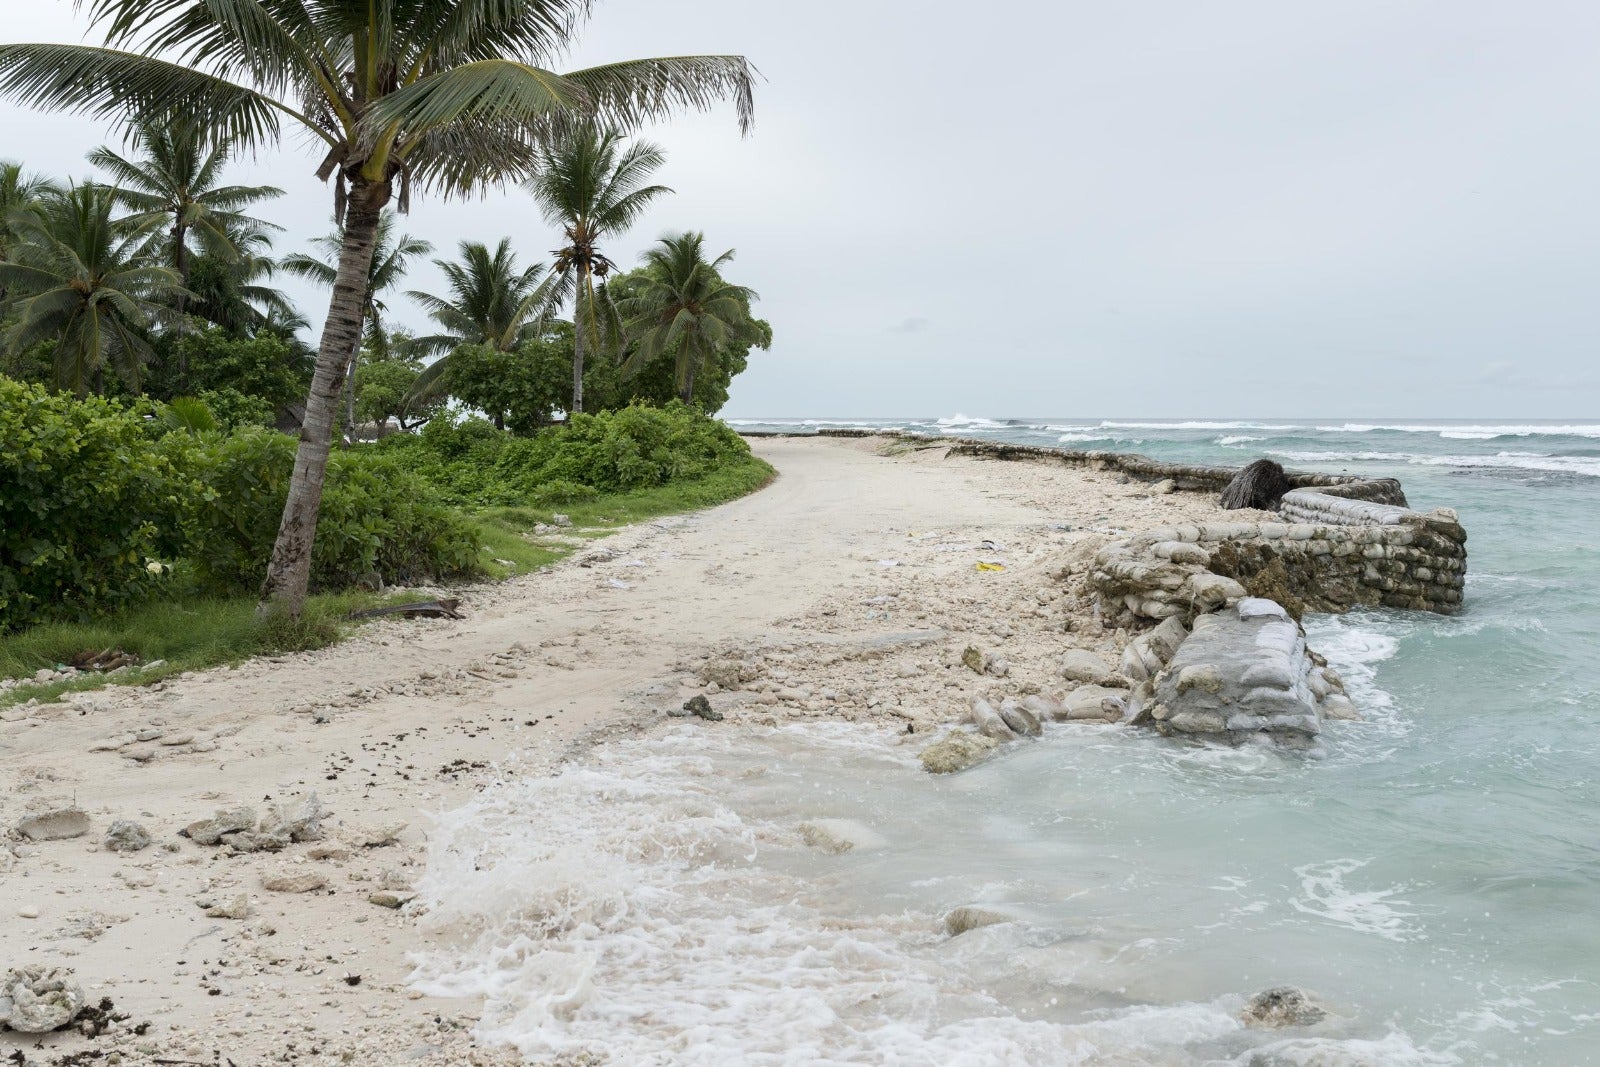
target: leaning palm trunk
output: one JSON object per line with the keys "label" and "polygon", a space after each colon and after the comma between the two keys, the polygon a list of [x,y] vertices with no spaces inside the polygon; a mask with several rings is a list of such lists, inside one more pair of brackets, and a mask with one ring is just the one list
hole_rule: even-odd
{"label": "leaning palm trunk", "polygon": [[389,199],[389,183],[353,183],[345,218],[337,276],[319,350],[283,518],[262,589],[258,615],[277,609],[298,617],[308,592],[312,547],[326,469],[349,363],[359,341],[364,317],[369,272],[375,248],[380,212]]}

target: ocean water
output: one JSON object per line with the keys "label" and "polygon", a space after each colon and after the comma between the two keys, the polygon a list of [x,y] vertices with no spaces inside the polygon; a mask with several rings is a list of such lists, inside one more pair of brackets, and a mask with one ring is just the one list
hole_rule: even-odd
{"label": "ocean water", "polygon": [[[748,430],[872,424],[1066,447],[1138,451],[1159,458],[1238,463],[1267,454],[1291,466],[1399,476],[1414,507],[1454,506],[1470,532],[1467,610],[1451,618],[1383,611],[1307,619],[1311,643],[1340,668],[1368,722],[1334,726],[1323,759],[1286,756],[1267,748],[1198,748],[1129,731],[1065,723],[963,775],[930,779],[895,734],[833,722],[725,734],[688,728],[606,746],[556,777],[509,777],[464,808],[441,815],[423,883],[433,947],[418,959],[418,988],[485,999],[482,1037],[519,1046],[533,1061],[585,1052],[611,1064],[1212,1065],[1279,1067],[1434,1064],[1600,1064],[1600,531],[1600,423],[996,420],[955,417],[935,420],[744,424]],[[1332,1014],[1314,1029],[1264,1032],[1243,1028],[1237,1014],[1250,993],[1285,983],[1312,990]],[[859,823],[862,847],[834,857],[804,847],[796,824],[821,817]],[[942,935],[941,915],[977,903],[1015,918],[953,939]]]}

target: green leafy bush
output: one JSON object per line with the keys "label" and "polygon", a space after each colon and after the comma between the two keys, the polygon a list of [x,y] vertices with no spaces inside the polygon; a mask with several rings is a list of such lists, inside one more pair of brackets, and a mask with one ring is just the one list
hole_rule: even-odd
{"label": "green leafy bush", "polygon": [[[315,591],[335,590],[359,585],[398,584],[465,577],[478,572],[478,544],[471,527],[441,503],[428,484],[393,458],[362,449],[335,453],[330,459],[314,545],[311,582]],[[252,592],[262,579],[283,512],[296,448],[293,438],[267,431],[248,431],[194,445],[194,460],[199,477],[210,491],[189,517],[187,554],[204,586],[219,592]]]}
{"label": "green leafy bush", "polygon": [[701,477],[728,463],[749,457],[748,445],[730,428],[675,401],[662,408],[633,405],[614,411],[575,415],[565,424],[546,429],[531,437],[512,437],[477,419],[453,425],[440,417],[429,423],[419,435],[387,438],[380,444],[387,454],[403,453],[406,467],[433,483],[450,501],[487,506],[545,505],[577,502],[601,493],[646,488]]}
{"label": "green leafy bush", "polygon": [[147,431],[145,415],[100,397],[80,400],[0,377],[0,632],[46,618],[72,619],[118,607],[145,596],[166,578],[160,561],[170,559],[179,546],[177,518],[199,490]]}

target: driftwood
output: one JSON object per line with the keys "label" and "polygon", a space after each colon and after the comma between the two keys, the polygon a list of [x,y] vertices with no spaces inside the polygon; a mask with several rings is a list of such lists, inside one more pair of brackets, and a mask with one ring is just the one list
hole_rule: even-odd
{"label": "driftwood", "polygon": [[355,619],[397,614],[409,618],[423,617],[436,618],[463,619],[464,615],[457,610],[461,603],[458,599],[447,598],[437,600],[379,607],[350,613],[348,618]]}
{"label": "driftwood", "polygon": [[1275,510],[1282,498],[1293,486],[1280,463],[1267,459],[1259,459],[1242,468],[1221,493],[1220,504],[1225,510],[1250,509]]}

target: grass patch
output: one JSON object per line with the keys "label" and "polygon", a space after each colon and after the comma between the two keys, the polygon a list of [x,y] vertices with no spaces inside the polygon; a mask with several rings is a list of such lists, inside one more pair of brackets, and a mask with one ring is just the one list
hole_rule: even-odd
{"label": "grass patch", "polygon": [[[87,672],[64,681],[18,686],[0,694],[0,708],[33,699],[52,702],[66,692],[93,689],[108,684],[142,685],[188,671],[241,662],[253,657],[314,649],[335,643],[359,624],[344,617],[351,612],[393,600],[365,592],[312,596],[300,620],[255,618],[256,598],[184,596],[149,603],[86,623],[46,623],[0,638],[0,678],[29,677],[42,668],[57,668],[82,651],[118,648],[138,656],[143,663],[164,661],[158,668],[132,668],[114,675]],[[664,486],[603,495],[588,501],[554,508],[498,507],[465,514],[481,538],[483,563],[492,578],[503,578],[543,568],[571,554],[580,546],[534,532],[538,523],[550,523],[557,512],[568,515],[574,526],[560,529],[558,537],[582,542],[608,536],[619,526],[722,504],[764,487],[776,474],[766,462],[751,456],[698,478]]]}
{"label": "grass patch", "polygon": [[153,602],[86,623],[46,623],[0,638],[0,677],[27,677],[44,668],[57,668],[82,651],[118,648],[138,656],[143,663],[163,662],[156,668],[135,667],[113,674],[86,672],[62,681],[16,687],[0,694],[0,707],[32,700],[53,701],[66,692],[93,689],[108,684],[143,685],[183,672],[239,662],[257,656],[309,650],[332,644],[358,624],[343,617],[350,612],[383,603],[385,598],[367,593],[342,593],[311,597],[300,620],[270,617],[258,623],[255,617],[256,600],[252,597],[222,598],[193,596]]}
{"label": "grass patch", "polygon": [[[701,477],[662,486],[605,494],[590,500],[548,508],[520,507],[491,507],[474,512],[468,517],[478,526],[484,545],[484,564],[494,578],[502,578],[542,568],[573,553],[577,547],[560,539],[593,540],[609,536],[616,528],[663,516],[708,508],[742,497],[767,485],[776,474],[771,465],[751,455]],[[573,526],[549,531],[550,537],[542,537],[536,526],[550,524],[557,513],[568,516]]]}

